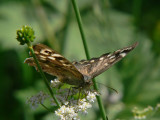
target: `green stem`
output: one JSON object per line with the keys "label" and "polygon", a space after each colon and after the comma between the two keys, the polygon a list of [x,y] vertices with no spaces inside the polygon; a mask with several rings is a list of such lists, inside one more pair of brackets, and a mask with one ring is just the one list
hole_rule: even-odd
{"label": "green stem", "polygon": [[[78,24],[80,31],[80,32],[82,39],[85,52],[87,59],[90,59],[90,57],[86,41],[85,35],[83,29],[82,21],[80,15],[76,2],[76,0],[72,0],[72,4],[75,12]],[[100,111],[100,112],[102,116],[103,120],[106,120],[107,117],[106,117],[104,108],[102,102],[101,97],[100,96],[96,96]],[[98,87],[95,81],[95,79],[91,80],[93,81],[94,87],[95,90],[98,91]]]}
{"label": "green stem", "polygon": [[[107,116],[106,116],[104,108],[102,102],[102,100],[99,94],[98,96],[96,96],[97,101],[99,106],[100,112],[103,119],[104,120],[106,120]],[[96,85],[96,81],[97,80],[93,79],[92,80],[94,84],[93,85],[95,90],[98,91],[99,91],[98,88],[97,83]]]}
{"label": "green stem", "polygon": [[45,106],[44,104],[40,103],[44,108],[50,112],[54,112],[52,111]]}
{"label": "green stem", "polygon": [[140,20],[141,18],[140,19],[141,15],[142,4],[143,0],[134,0],[133,2],[133,6],[132,11],[134,18],[134,25],[137,27],[136,32],[138,29],[139,26],[140,28],[139,24],[140,26]]}
{"label": "green stem", "polygon": [[83,28],[82,22],[78,8],[75,0],[72,0],[72,4],[75,12],[78,24],[80,31],[80,32],[82,39],[83,44],[86,55],[87,59],[90,59],[90,57],[87,45],[85,36]]}
{"label": "green stem", "polygon": [[42,69],[39,64],[34,52],[32,45],[29,43],[27,44],[29,48],[34,59],[39,71],[47,87],[51,95],[58,107],[60,107],[60,105],[53,92],[50,86],[48,81],[43,72]]}

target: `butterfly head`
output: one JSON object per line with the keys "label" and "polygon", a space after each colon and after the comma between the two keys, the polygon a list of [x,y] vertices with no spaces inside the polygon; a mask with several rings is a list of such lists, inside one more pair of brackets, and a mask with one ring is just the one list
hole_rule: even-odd
{"label": "butterfly head", "polygon": [[92,85],[93,87],[93,83],[92,80],[87,80],[81,85],[79,85],[81,86],[77,88],[89,89]]}

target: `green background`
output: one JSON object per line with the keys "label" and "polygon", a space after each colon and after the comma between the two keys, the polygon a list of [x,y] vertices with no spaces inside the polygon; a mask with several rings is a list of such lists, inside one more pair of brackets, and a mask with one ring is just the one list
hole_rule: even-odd
{"label": "green background", "polygon": [[[160,13],[160,0],[149,0],[77,0],[81,15],[84,29],[90,54],[93,57],[97,57],[105,53],[114,51],[116,50],[130,45],[137,41],[139,42],[139,46],[122,60],[107,71],[100,75],[96,78],[97,82],[105,84],[103,85],[99,84],[101,95],[103,99],[103,103],[109,120],[130,120],[134,118],[132,112],[132,110],[135,106],[141,109],[145,108],[149,105],[154,107],[160,102]],[[43,43],[55,49],[71,61],[78,61],[82,59],[86,59],[84,50],[74,11],[70,0],[1,0],[0,3],[0,78],[1,76],[0,85],[0,120],[50,120],[57,119],[54,114],[48,112],[40,106],[37,110],[32,110],[26,103],[27,98],[35,94],[41,90],[47,91],[40,75],[34,68],[23,63],[28,56],[29,58],[27,46],[20,46],[16,39],[16,30],[21,28],[24,25],[30,25],[35,31],[36,39],[33,44]],[[88,115],[82,115],[82,119],[95,120],[100,119],[97,103],[95,102],[92,109],[90,109]],[[151,120],[159,120],[160,118],[157,112]],[[109,86],[117,90],[118,94],[113,91],[108,89],[105,85]],[[50,75],[48,79],[53,79]]]}

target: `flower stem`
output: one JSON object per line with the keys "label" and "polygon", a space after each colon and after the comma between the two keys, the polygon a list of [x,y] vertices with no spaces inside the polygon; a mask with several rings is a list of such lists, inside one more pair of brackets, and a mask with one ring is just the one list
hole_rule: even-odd
{"label": "flower stem", "polygon": [[[82,23],[81,17],[76,3],[76,0],[72,0],[72,3],[76,16],[79,28],[82,39],[85,52],[87,60],[88,59],[90,59],[90,57],[87,45],[85,36]],[[106,117],[104,108],[102,104],[102,101],[100,96],[96,96],[100,111],[100,112],[102,116],[103,120],[106,120],[107,117]],[[93,81],[94,87],[95,90],[98,91],[98,87],[95,81],[95,79],[91,80]]]}
{"label": "flower stem", "polygon": [[39,71],[40,71],[40,73],[48,89],[51,95],[58,107],[60,107],[60,105],[53,92],[50,86],[48,81],[43,72],[41,67],[40,66],[36,57],[32,46],[30,42],[26,45],[28,45],[28,49],[29,48],[34,59]]}
{"label": "flower stem", "polygon": [[87,59],[90,59],[90,57],[87,45],[85,36],[84,32],[81,18],[77,5],[75,0],[72,0],[72,4],[75,12],[78,24],[80,31],[80,32],[82,39],[83,44],[86,55]]}
{"label": "flower stem", "polygon": [[46,107],[43,103],[40,103],[44,108],[50,112],[54,112],[52,111]]}

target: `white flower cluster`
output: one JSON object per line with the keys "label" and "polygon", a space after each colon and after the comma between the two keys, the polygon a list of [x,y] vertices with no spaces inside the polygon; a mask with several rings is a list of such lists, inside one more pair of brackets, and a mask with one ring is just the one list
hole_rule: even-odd
{"label": "white flower cluster", "polygon": [[152,119],[153,115],[154,115],[158,112],[160,111],[160,104],[158,103],[154,109],[152,106],[147,106],[149,107],[142,109],[144,110],[137,110],[139,109],[135,107],[132,111],[134,115],[134,118],[137,120],[148,119]]}
{"label": "white flower cluster", "polygon": [[160,103],[158,103],[155,109],[160,111]]}
{"label": "white flower cluster", "polygon": [[52,80],[50,81],[51,85],[51,88],[56,88],[62,84],[62,82],[61,82],[57,79]]}
{"label": "white flower cluster", "polygon": [[139,109],[135,107],[132,111],[134,115],[134,118],[139,120],[143,119],[147,119],[146,118],[152,111],[153,113],[153,107],[149,106],[148,107],[142,110],[137,110]]}
{"label": "white flower cluster", "polygon": [[92,107],[92,106],[88,101],[87,102],[85,98],[79,100],[77,105],[75,107],[75,111],[85,113],[83,114],[87,114],[87,112],[88,114],[87,109]]}
{"label": "white flower cluster", "polygon": [[87,112],[87,108],[88,109],[92,107],[91,102],[94,102],[96,98],[97,93],[95,92],[93,92],[93,93],[89,91],[87,96],[85,97],[87,98],[79,99],[77,102],[74,100],[73,99],[71,103],[71,101],[66,103],[66,104],[62,106],[56,111],[55,112],[56,115],[60,117],[60,120],[78,120],[79,118],[78,119],[78,114],[79,112],[85,114],[89,113]]}
{"label": "white flower cluster", "polygon": [[39,104],[43,104],[44,100],[49,97],[49,95],[41,91],[36,95],[31,97],[27,100],[28,105],[29,103],[32,109],[36,109],[37,108]]}
{"label": "white flower cluster", "polygon": [[78,119],[78,114],[76,113],[75,112],[73,107],[72,106],[70,107],[71,106],[68,107],[64,105],[62,106],[56,111],[55,110],[55,114],[61,118],[61,120],[70,120],[74,119],[74,120]]}
{"label": "white flower cluster", "polygon": [[146,116],[144,115],[140,115],[142,116],[134,116],[134,120],[135,119],[139,120],[146,119]]}
{"label": "white flower cluster", "polygon": [[96,99],[96,95],[98,95],[98,93],[96,92],[88,92],[88,93],[87,97],[86,97],[89,102],[94,102]]}
{"label": "white flower cluster", "polygon": [[[79,113],[86,114],[88,113],[87,110],[88,109],[92,107],[91,103],[95,101],[96,99],[97,92],[89,90],[83,89],[81,89],[81,91],[78,89],[73,87],[67,88],[68,87],[62,88],[61,87],[62,83],[58,80],[56,79],[51,81],[51,87],[55,94],[55,96],[59,102],[60,104],[61,102],[61,107],[55,111],[55,114],[60,117],[61,120],[79,120],[78,112]],[[29,99],[27,101],[33,109],[37,108],[40,103],[42,105],[45,99],[48,98],[49,98],[52,106],[57,106],[57,105],[53,99],[52,97],[47,94],[46,94],[41,91],[37,95],[33,96]]]}

